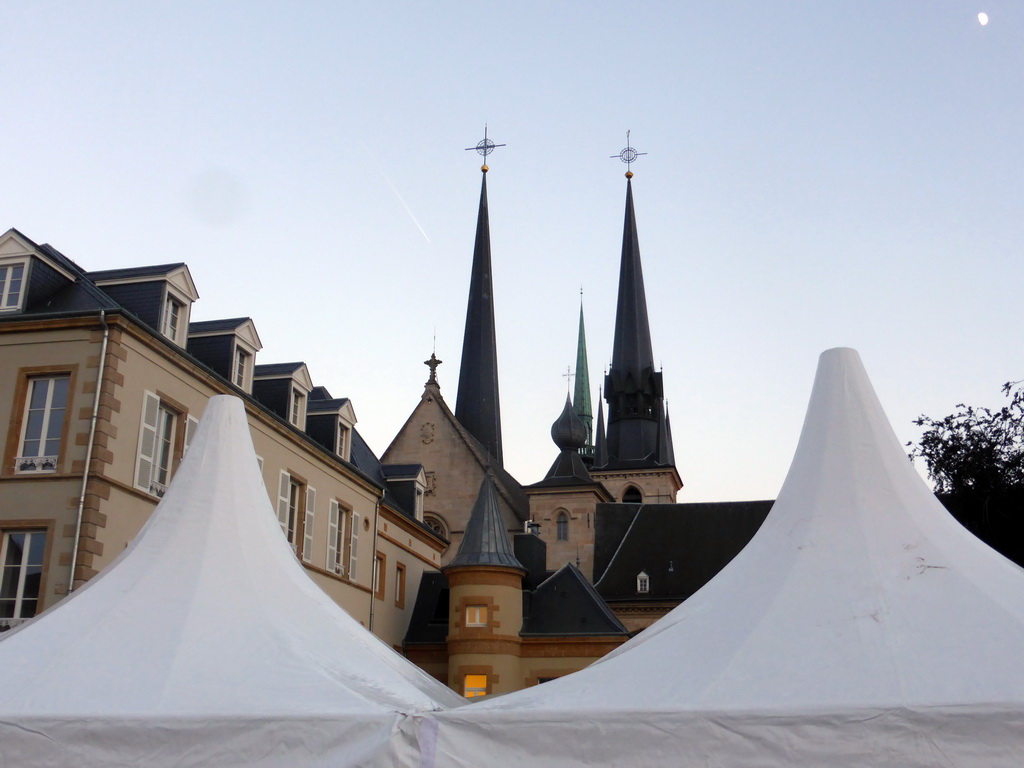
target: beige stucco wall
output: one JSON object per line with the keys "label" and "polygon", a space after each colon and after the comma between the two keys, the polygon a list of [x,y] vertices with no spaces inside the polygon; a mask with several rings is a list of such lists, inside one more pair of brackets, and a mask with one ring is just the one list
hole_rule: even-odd
{"label": "beige stucco wall", "polygon": [[[399,608],[390,589],[374,606],[374,631],[391,645],[400,646],[423,571],[440,562],[440,540],[411,524],[404,526],[398,514],[374,545],[374,527],[379,491],[361,476],[252,404],[246,403],[256,453],[261,456],[270,509],[274,510],[280,470],[285,469],[316,490],[313,544],[306,572],[337,602],[367,627],[370,622],[370,590],[375,552],[380,550],[386,558],[385,582],[393,581],[394,566],[401,562],[406,571],[406,598]],[[179,462],[187,416],[200,417],[210,395],[232,393],[229,387],[178,353],[122,319],[113,317],[100,400],[100,413],[76,570],[80,583],[106,567],[136,535],[157,504],[159,498],[134,487],[145,390],[153,392],[179,412],[176,466]],[[20,368],[63,365],[75,371],[67,414],[67,428],[58,472],[28,478],[0,472],[0,531],[8,520],[27,528],[26,522],[54,531],[47,541],[44,607],[51,605],[66,591],[90,418],[97,379],[101,333],[97,318],[74,321],[86,327],[48,327],[47,322],[32,324],[32,330],[11,332],[12,326],[0,326],[0,418],[6,419],[7,444],[17,444],[16,425],[24,404],[15,402]],[[356,572],[351,580],[326,570],[329,499],[339,498],[345,507],[359,513],[361,525]]]}

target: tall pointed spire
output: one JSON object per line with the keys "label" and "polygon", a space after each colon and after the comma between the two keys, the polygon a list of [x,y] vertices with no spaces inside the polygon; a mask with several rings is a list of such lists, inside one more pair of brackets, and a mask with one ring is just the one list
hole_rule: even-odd
{"label": "tall pointed spire", "polygon": [[502,464],[502,445],[491,265],[489,225],[486,182],[487,166],[482,165],[482,182],[466,320],[455,415],[458,420],[490,453],[498,462]]}
{"label": "tall pointed spire", "polygon": [[573,410],[586,428],[586,442],[580,449],[580,453],[586,461],[592,462],[594,453],[593,434],[593,416],[590,389],[589,372],[581,288],[581,295],[574,392],[573,401]]}
{"label": "tall pointed spire", "polygon": [[603,404],[599,390],[597,425],[594,441],[594,467],[602,467],[608,464],[608,456],[606,448],[606,435]]}
{"label": "tall pointed spire", "polygon": [[631,184],[632,172],[627,172],[627,189],[612,362],[605,380],[605,398],[609,406],[606,443],[609,465],[646,466],[665,466],[670,464],[671,451],[661,427],[664,412],[662,374],[655,370]]}

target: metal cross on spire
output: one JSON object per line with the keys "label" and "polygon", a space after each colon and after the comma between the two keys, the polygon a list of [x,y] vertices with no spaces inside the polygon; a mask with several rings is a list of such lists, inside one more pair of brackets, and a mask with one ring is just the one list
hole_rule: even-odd
{"label": "metal cross on spire", "polygon": [[571,366],[567,366],[567,370],[565,374],[562,374],[563,377],[567,379],[567,387],[571,392],[571,386],[572,378],[576,375],[571,371]]}
{"label": "metal cross on spire", "polygon": [[485,134],[483,139],[477,143],[475,147],[465,148],[465,151],[475,150],[485,158],[485,163],[480,170],[486,172],[488,169],[486,163],[486,157],[494,151],[498,147],[503,147],[507,144],[496,144],[488,138],[488,131],[486,123],[485,126]]}
{"label": "metal cross on spire", "polygon": [[630,144],[630,131],[627,129],[627,138],[626,147],[621,150],[617,155],[610,156],[612,159],[618,157],[621,161],[627,164],[627,178],[632,178],[631,163],[636,161],[639,156],[646,155],[646,152],[640,153],[635,150]]}

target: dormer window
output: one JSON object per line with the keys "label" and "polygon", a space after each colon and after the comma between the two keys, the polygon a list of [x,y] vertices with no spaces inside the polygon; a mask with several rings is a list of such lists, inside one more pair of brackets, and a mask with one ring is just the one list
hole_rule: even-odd
{"label": "dormer window", "polygon": [[250,363],[251,355],[240,346],[236,346],[234,360],[232,381],[238,388],[246,389],[247,378],[250,367]]}
{"label": "dormer window", "polygon": [[178,335],[183,313],[184,307],[183,303],[168,293],[165,299],[161,331],[164,336],[176,343],[178,342]]}
{"label": "dormer window", "polygon": [[644,594],[649,593],[649,589],[650,585],[649,580],[649,575],[642,571],[636,576],[636,590],[638,594]]}
{"label": "dormer window", "polygon": [[24,262],[12,264],[0,265],[0,312],[7,311],[18,311],[21,307],[21,300],[23,293],[23,289],[25,266]]}
{"label": "dormer window", "polygon": [[336,452],[343,460],[350,460],[351,450],[351,430],[349,426],[339,420],[338,424],[337,443]]}
{"label": "dormer window", "polygon": [[302,410],[303,402],[305,398],[299,390],[292,388],[291,395],[291,401],[289,413],[289,421],[296,426],[301,426],[304,422]]}

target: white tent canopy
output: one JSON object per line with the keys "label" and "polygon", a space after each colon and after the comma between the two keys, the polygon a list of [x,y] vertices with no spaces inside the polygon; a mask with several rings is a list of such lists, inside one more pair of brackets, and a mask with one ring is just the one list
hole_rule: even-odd
{"label": "white tent canopy", "polygon": [[855,350],[833,349],[822,354],[801,437],[789,474],[770,514],[750,544],[711,582],[649,629],[583,671],[546,684],[456,710],[422,717],[418,734],[424,765],[453,766],[489,765],[686,766],[963,766],[1020,768],[1024,754],[1024,572],[967,532],[946,512],[914,470],[884,414]]}
{"label": "white tent canopy", "polygon": [[240,399],[221,395],[210,400],[189,451],[166,494],[134,543],[106,570],[65,601],[0,639],[0,765],[325,765],[388,764],[381,752],[408,713],[434,710],[461,702],[461,698],[398,656],[336,605],[306,575],[283,537],[263,484]]}

